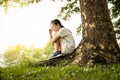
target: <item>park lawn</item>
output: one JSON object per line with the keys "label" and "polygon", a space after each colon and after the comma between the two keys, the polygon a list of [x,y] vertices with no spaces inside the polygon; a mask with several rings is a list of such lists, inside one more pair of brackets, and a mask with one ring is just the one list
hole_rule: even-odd
{"label": "park lawn", "polygon": [[101,65],[87,66],[83,66],[81,67],[77,65],[72,66],[66,65],[68,66],[61,66],[49,67],[43,66],[45,67],[36,67],[20,66],[15,66],[3,68],[0,68],[0,80],[120,80],[120,64],[113,64],[111,65]]}

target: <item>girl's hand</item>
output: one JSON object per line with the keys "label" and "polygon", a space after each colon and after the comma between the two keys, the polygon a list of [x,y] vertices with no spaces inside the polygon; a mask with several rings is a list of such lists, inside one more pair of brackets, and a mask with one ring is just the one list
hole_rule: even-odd
{"label": "girl's hand", "polygon": [[49,32],[52,33],[52,29],[49,29]]}

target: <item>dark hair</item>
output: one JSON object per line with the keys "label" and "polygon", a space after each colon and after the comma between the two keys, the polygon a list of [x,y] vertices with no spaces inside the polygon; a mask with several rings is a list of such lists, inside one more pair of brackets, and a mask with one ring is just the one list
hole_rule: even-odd
{"label": "dark hair", "polygon": [[61,24],[60,20],[56,19],[55,19],[50,22],[53,24],[58,25],[58,23],[61,27],[65,27]]}

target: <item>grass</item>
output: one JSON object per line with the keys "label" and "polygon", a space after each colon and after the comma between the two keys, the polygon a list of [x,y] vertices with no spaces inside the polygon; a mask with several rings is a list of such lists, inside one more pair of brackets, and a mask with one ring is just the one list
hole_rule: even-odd
{"label": "grass", "polygon": [[112,65],[103,65],[87,66],[82,66],[82,67],[75,65],[77,66],[66,66],[62,67],[64,66],[49,67],[43,66],[45,67],[35,67],[19,66],[15,66],[3,68],[0,68],[0,74],[1,72],[0,76],[1,80],[120,80],[120,65],[118,64],[114,64]]}

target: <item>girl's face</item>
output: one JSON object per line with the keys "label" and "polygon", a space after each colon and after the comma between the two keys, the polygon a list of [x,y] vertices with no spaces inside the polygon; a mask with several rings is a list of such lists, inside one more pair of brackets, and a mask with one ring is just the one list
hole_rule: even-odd
{"label": "girl's face", "polygon": [[56,32],[60,29],[59,23],[58,25],[56,25],[51,23],[50,25],[52,30]]}

